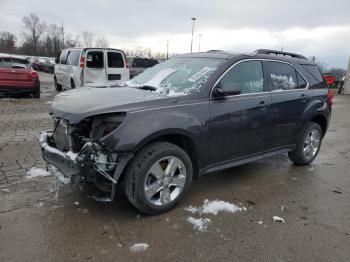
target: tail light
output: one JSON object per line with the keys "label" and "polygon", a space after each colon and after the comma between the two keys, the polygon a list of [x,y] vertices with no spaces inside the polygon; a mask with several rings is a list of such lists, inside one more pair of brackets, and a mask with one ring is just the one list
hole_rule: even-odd
{"label": "tail light", "polygon": [[80,68],[84,68],[85,66],[85,57],[83,56],[80,57],[80,62],[79,66]]}
{"label": "tail light", "polygon": [[334,95],[331,89],[329,89],[328,92],[327,97],[328,95],[329,102],[332,107],[333,104],[333,99]]}
{"label": "tail light", "polygon": [[129,66],[128,65],[128,61],[126,57],[125,60],[125,64],[127,69]]}
{"label": "tail light", "polygon": [[33,70],[32,69],[30,73],[31,75],[32,81],[38,81],[38,79],[39,77],[37,72]]}

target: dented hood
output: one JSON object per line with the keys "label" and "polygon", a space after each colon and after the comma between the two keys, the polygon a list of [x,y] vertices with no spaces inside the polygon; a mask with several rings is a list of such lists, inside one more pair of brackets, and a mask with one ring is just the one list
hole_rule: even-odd
{"label": "dented hood", "polygon": [[67,120],[72,124],[78,123],[83,119],[87,117],[99,114],[114,112],[137,110],[143,109],[149,107],[151,103],[147,103],[147,101],[159,100],[163,103],[170,103],[171,98],[166,96],[149,91],[126,87],[108,88],[95,88],[83,87],[58,94],[55,98],[52,104],[52,112],[56,118],[63,118]]}

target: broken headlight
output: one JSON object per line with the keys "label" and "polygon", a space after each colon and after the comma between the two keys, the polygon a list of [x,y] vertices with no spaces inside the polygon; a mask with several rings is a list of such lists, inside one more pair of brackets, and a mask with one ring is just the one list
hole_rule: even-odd
{"label": "broken headlight", "polygon": [[90,134],[90,138],[93,139],[99,139],[109,134],[113,131],[122,123],[125,118],[126,114],[123,112],[120,113],[102,114],[94,117]]}

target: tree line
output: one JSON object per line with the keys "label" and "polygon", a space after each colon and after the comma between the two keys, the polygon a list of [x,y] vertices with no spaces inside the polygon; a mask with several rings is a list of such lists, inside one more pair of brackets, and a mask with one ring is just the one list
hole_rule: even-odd
{"label": "tree line", "polygon": [[[93,34],[88,31],[84,31],[77,35],[74,35],[65,31],[63,24],[47,24],[45,21],[41,20],[37,14],[32,13],[27,16],[24,16],[22,20],[23,26],[23,30],[22,41],[19,41],[17,37],[13,33],[5,31],[0,32],[0,53],[4,53],[19,54],[31,56],[38,56],[55,57],[63,48],[78,47],[109,47],[109,43],[105,37],[101,37],[95,38]],[[139,47],[135,49],[124,49],[125,55],[135,55],[161,58],[165,58],[167,54],[161,53],[154,53],[148,48]]]}

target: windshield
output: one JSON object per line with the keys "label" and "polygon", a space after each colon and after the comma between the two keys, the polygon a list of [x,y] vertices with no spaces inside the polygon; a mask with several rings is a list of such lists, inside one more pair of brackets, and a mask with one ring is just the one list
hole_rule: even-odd
{"label": "windshield", "polygon": [[226,61],[224,59],[208,58],[192,58],[194,57],[186,58],[180,57],[170,59],[153,67],[149,68],[142,73],[126,83],[126,85],[133,87],[154,87],[155,92],[170,95],[185,95],[195,90],[199,91],[216,69]]}

